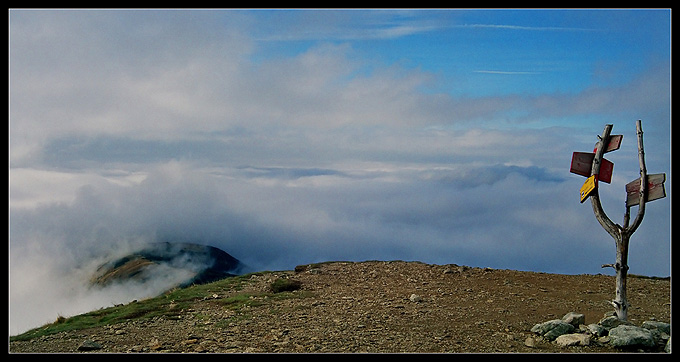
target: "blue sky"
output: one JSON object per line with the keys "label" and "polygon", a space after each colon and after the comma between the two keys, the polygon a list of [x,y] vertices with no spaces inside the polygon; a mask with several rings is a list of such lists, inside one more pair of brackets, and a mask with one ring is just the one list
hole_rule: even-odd
{"label": "blue sky", "polygon": [[606,124],[614,124],[613,134],[624,134],[621,149],[605,156],[615,164],[612,182],[599,187],[603,206],[612,221],[622,223],[626,184],[639,176],[634,122],[642,120],[648,174],[666,173],[666,198],[649,203],[643,223],[630,240],[629,263],[631,274],[670,276],[671,135],[670,106],[670,10],[250,10],[10,10],[9,64],[10,118],[10,325],[12,334],[68,315],[140,297],[124,293],[92,295],[81,286],[98,261],[138,243],[157,241],[195,242],[220,247],[256,270],[292,269],[295,265],[330,260],[404,260],[570,274],[614,273],[600,266],[615,261],[615,242],[596,221],[589,203],[579,203],[579,190],[586,178],[568,172],[573,151],[590,152]]}

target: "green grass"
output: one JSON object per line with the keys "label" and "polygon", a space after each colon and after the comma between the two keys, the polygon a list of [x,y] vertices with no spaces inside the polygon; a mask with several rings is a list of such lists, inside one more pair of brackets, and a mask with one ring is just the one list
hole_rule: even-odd
{"label": "green grass", "polygon": [[301,288],[301,283],[296,280],[283,278],[279,278],[273,282],[270,286],[271,292],[278,293],[288,291],[292,291],[297,290]]}
{"label": "green grass", "polygon": [[[105,308],[67,318],[60,316],[53,322],[26,332],[16,336],[10,336],[10,341],[28,340],[42,336],[66,331],[105,326],[136,319],[148,319],[156,317],[162,317],[171,319],[178,318],[195,303],[208,299],[214,294],[225,290],[240,291],[253,274],[264,274],[262,272],[232,277],[210,283],[171,290],[157,297],[131,302],[127,304]],[[243,293],[224,298],[215,299],[213,303],[217,303],[225,308],[237,311],[247,306],[258,306],[267,301],[271,301],[289,298],[301,298],[309,296],[309,293],[298,293],[294,296],[290,291],[295,289],[286,289],[289,291],[254,294]]]}

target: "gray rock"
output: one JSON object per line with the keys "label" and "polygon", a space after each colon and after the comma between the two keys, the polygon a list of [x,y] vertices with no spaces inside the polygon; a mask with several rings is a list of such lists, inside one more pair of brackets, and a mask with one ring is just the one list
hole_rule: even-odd
{"label": "gray rock", "polygon": [[668,323],[656,321],[646,321],[642,323],[641,327],[650,330],[658,330],[659,332],[664,333],[670,335],[670,324]]}
{"label": "gray rock", "polygon": [[585,346],[589,345],[591,339],[590,335],[581,333],[572,333],[570,334],[564,334],[559,336],[554,340],[557,344],[563,347],[574,346],[580,345]]}
{"label": "gray rock", "polygon": [[97,350],[103,348],[102,345],[94,341],[88,339],[83,342],[77,349],[79,351],[88,351]]}
{"label": "gray rock", "polygon": [[574,327],[578,327],[580,324],[584,324],[585,322],[585,317],[583,314],[572,312],[568,313],[562,317],[562,320],[574,326]]}
{"label": "gray rock", "polygon": [[536,324],[530,329],[530,331],[539,335],[542,335],[546,333],[551,329],[553,328],[553,326],[559,322],[563,322],[560,320],[554,320],[550,321]]}
{"label": "gray rock", "polygon": [[537,344],[536,340],[532,337],[530,336],[526,338],[524,342],[524,345],[531,348],[535,348]]}
{"label": "gray rock", "polygon": [[601,337],[607,334],[607,330],[605,328],[598,324],[588,324],[587,327],[588,332],[597,337]]}
{"label": "gray rock", "polygon": [[655,346],[656,344],[653,333],[647,329],[631,325],[623,324],[609,330],[610,343],[612,346],[620,348],[650,348]]}
{"label": "gray rock", "polygon": [[608,344],[610,342],[610,338],[607,334],[607,336],[604,336],[597,338],[598,343],[603,344]]}
{"label": "gray rock", "polygon": [[632,325],[630,322],[622,320],[615,316],[607,316],[600,320],[598,324],[604,328],[608,331],[618,326],[623,325]]}
{"label": "gray rock", "polygon": [[574,326],[561,320],[557,319],[534,325],[535,326],[531,328],[531,332],[538,334],[542,336],[546,339],[551,341],[556,339],[558,336],[569,333],[573,332]]}

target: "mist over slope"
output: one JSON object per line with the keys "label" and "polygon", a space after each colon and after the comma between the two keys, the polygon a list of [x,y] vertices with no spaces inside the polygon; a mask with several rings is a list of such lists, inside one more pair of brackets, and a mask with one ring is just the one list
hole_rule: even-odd
{"label": "mist over slope", "polygon": [[142,283],[151,282],[160,275],[170,274],[188,275],[185,279],[180,281],[176,286],[184,287],[194,284],[202,284],[238,274],[243,267],[237,259],[220,249],[212,246],[186,243],[178,243],[160,242],[151,244],[126,256],[105,263],[100,266],[90,280],[92,286],[104,288],[115,283],[124,283],[131,282]]}
{"label": "mist over slope", "polygon": [[[214,246],[183,242],[152,242],[148,243],[134,243],[115,251],[110,249],[106,254],[94,255],[89,259],[83,258],[77,262],[67,257],[60,261],[57,256],[50,258],[44,253],[33,253],[28,260],[35,264],[25,263],[22,257],[14,263],[11,286],[13,291],[10,300],[10,335],[17,335],[29,329],[53,322],[59,316],[66,317],[139,299],[154,297],[173,288],[182,288],[194,284],[202,284],[240,274],[247,266],[228,253]],[[73,265],[65,265],[67,260]]]}

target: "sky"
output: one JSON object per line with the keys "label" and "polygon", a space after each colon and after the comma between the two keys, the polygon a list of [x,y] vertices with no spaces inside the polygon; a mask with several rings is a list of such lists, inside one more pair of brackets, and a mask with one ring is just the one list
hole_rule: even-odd
{"label": "sky", "polygon": [[613,124],[612,134],[623,134],[621,148],[604,156],[615,164],[611,184],[600,183],[599,192],[605,212],[616,224],[623,224],[625,185],[639,177],[635,123],[642,121],[647,174],[666,173],[666,197],[648,203],[642,224],[630,239],[629,273],[653,276],[671,275],[671,10],[393,9],[37,10],[9,9],[9,307],[11,335],[66,317],[159,292],[158,288],[97,293],[82,287],[96,266],[108,256],[124,254],[132,246],[155,241],[191,242],[219,247],[255,270],[291,270],[297,265],[326,261],[400,260],[566,274],[614,274],[613,269],[600,267],[616,261],[615,241],[596,220],[589,200],[581,204],[579,190],[587,178],[569,172],[573,152],[591,152],[606,124]]}

